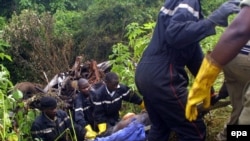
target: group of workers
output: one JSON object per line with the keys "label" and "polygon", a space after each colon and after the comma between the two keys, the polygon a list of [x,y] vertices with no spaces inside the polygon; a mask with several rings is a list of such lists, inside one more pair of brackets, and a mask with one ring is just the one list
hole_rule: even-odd
{"label": "group of workers", "polygon": [[61,110],[57,110],[57,103],[55,98],[46,96],[41,98],[40,101],[41,109],[42,111],[40,116],[36,118],[32,125],[31,130],[31,134],[33,139],[52,141],[58,140],[59,141],[67,141],[67,137],[66,134],[74,135],[75,132],[78,141],[82,141],[86,139],[94,139],[98,136],[102,136],[108,129],[113,127],[120,121],[120,117],[119,112],[121,109],[123,100],[129,102],[139,105],[144,110],[144,103],[141,97],[135,93],[128,87],[120,83],[119,82],[119,78],[117,74],[113,72],[108,72],[105,76],[103,83],[104,84],[95,89],[90,85],[87,79],[81,78],[78,81],[78,92],[76,98],[74,99],[73,114],[73,121],[70,120],[69,115],[65,112]]}
{"label": "group of workers", "polygon": [[[244,0],[240,1],[232,0],[224,3],[209,16],[206,19],[202,14],[201,0],[166,0],[164,5],[160,10],[155,28],[150,42],[145,50],[137,67],[135,75],[135,82],[140,94],[143,96],[143,100],[135,94],[131,94],[129,88],[119,83],[118,76],[114,73],[108,73],[105,78],[105,85],[95,91],[89,92],[90,87],[86,81],[80,79],[78,85],[80,92],[76,100],[75,115],[75,122],[83,128],[87,135],[91,138],[101,134],[110,126],[114,126],[119,121],[119,111],[121,107],[121,100],[125,100],[140,105],[144,103],[151,122],[151,127],[146,141],[165,141],[169,140],[170,134],[173,130],[181,141],[206,141],[206,126],[201,115],[198,112],[197,105],[203,103],[203,108],[208,108],[211,104],[211,90],[218,74],[223,70],[225,77],[225,83],[231,102],[233,109],[227,125],[250,125],[250,89],[249,85],[250,75],[250,64],[249,60],[250,44],[246,42],[250,39],[250,0]],[[68,125],[68,119],[66,115],[60,111],[54,112],[55,102],[51,102],[50,109],[44,110],[43,115],[36,120],[33,125],[31,131],[33,137],[42,138],[47,140],[50,136],[59,133],[59,128],[54,128]],[[215,26],[227,27],[225,31],[211,52],[205,55],[203,53],[199,42],[208,36],[216,34]],[[216,136],[215,140],[220,141],[227,141],[227,126]],[[185,69],[186,67],[195,77],[192,87],[188,89],[189,78]],[[229,26],[228,24],[228,16],[234,13],[238,13]],[[93,114],[87,114],[92,104],[94,105]],[[92,94],[84,95],[88,92]],[[89,99],[89,95],[94,97]]]}

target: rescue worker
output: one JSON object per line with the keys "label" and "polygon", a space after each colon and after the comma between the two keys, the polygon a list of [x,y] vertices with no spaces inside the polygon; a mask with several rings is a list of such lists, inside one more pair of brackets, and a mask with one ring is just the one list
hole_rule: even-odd
{"label": "rescue worker", "polygon": [[93,110],[94,106],[92,101],[93,97],[92,98],[93,94],[92,89],[87,79],[83,78],[80,78],[78,81],[78,88],[79,92],[77,94],[74,104],[74,119],[77,124],[86,129],[87,132],[85,136],[88,139],[93,139],[96,137],[97,133],[92,129],[95,129],[95,124],[93,114]]}
{"label": "rescue worker", "polygon": [[[208,93],[209,87],[213,84],[221,70],[223,69],[225,75],[226,83],[233,109],[231,115],[230,119],[227,124],[230,125],[250,125],[249,115],[250,117],[250,89],[249,85],[250,75],[249,51],[250,29],[250,20],[249,16],[250,10],[250,0],[242,0],[241,5],[242,8],[239,13],[233,21],[220,38],[213,51],[204,58],[202,65],[189,93],[188,97],[188,101],[186,107],[186,118],[191,121],[196,120],[197,111],[196,107],[197,103],[203,102],[204,108],[207,108],[211,105],[206,101],[209,101]],[[226,126],[223,131],[218,135],[216,140],[222,141],[227,140]]]}
{"label": "rescue worker", "polygon": [[[41,115],[36,118],[31,127],[31,135],[33,140],[53,141],[57,140],[58,141],[67,141],[67,137],[66,135],[68,131],[73,135],[72,125],[69,117],[66,112],[65,112],[61,110],[57,110],[57,103],[56,99],[52,97],[46,96],[47,97],[42,97],[40,100]],[[83,141],[84,139],[85,131],[80,129],[78,125],[74,125],[74,129],[76,133],[78,141]]]}
{"label": "rescue worker", "polygon": [[113,126],[120,120],[119,114],[120,108],[121,110],[122,102],[123,100],[129,102],[139,105],[143,110],[144,108],[144,103],[142,99],[128,87],[124,85],[119,83],[119,78],[117,74],[113,72],[107,72],[105,76],[104,81],[104,85],[97,89],[95,91],[93,102],[95,107],[94,108],[94,116],[95,120],[97,123],[99,131],[98,130],[98,135],[100,135],[106,131],[108,127],[109,128]]}
{"label": "rescue worker", "polygon": [[203,54],[199,42],[207,36],[215,34],[215,26],[227,26],[227,19],[229,15],[237,11],[237,6],[231,2],[227,2],[223,4],[206,19],[203,17],[200,2],[200,0],[166,0],[164,5],[159,12],[157,21],[151,41],[145,50],[137,67],[135,77],[135,81],[140,94],[141,93],[152,124],[148,137],[148,141],[167,141],[172,130],[175,132],[180,140],[185,141],[204,141],[206,136],[206,127],[200,115],[195,121],[191,122],[185,119],[185,107],[188,93],[187,89],[189,81],[185,68],[187,68],[195,77],[203,60]]}

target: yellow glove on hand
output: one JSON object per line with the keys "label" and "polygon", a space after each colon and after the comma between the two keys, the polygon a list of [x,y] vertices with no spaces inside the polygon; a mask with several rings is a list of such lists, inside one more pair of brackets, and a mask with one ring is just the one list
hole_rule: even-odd
{"label": "yellow glove on hand", "polygon": [[85,138],[90,139],[94,139],[97,135],[97,133],[96,132],[92,130],[91,126],[89,124],[85,126],[86,134],[85,133]]}
{"label": "yellow glove on hand", "polygon": [[197,116],[198,116],[197,105],[198,104],[203,102],[203,108],[209,108],[210,106],[210,101],[211,97],[210,90],[214,82],[221,70],[221,67],[215,61],[208,54],[203,60],[202,64],[197,75],[191,88],[189,92],[186,107],[185,114],[186,118],[190,121],[196,120]]}
{"label": "yellow glove on hand", "polygon": [[99,124],[98,125],[99,130],[98,135],[99,135],[106,131],[107,127],[107,124],[105,123],[101,123]]}
{"label": "yellow glove on hand", "polygon": [[144,101],[142,99],[141,105],[140,103],[140,107],[143,111],[145,108]]}

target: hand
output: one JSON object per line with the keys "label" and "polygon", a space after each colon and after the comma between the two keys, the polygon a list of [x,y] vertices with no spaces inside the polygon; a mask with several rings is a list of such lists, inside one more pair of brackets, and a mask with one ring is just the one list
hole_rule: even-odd
{"label": "hand", "polygon": [[98,135],[99,135],[105,132],[107,128],[107,124],[105,123],[100,123],[99,125],[98,123],[98,128],[99,130]]}
{"label": "hand", "polygon": [[196,119],[198,115],[198,111],[197,106],[200,104],[202,104],[202,107],[205,109],[210,107],[210,103],[211,99],[210,89],[202,86],[200,83],[194,83],[191,88],[188,95],[188,101],[186,107],[186,118],[190,121],[196,120]]}
{"label": "hand", "polygon": [[209,108],[210,104],[211,97],[210,90],[212,86],[212,85],[217,77],[218,74],[220,73],[221,69],[220,65],[216,63],[216,61],[208,55],[203,59],[203,60],[202,64],[197,75],[193,84],[190,90],[188,95],[185,113],[186,118],[190,121],[196,120],[196,119],[198,115],[197,105],[201,103],[203,103],[203,108]]}
{"label": "hand", "polygon": [[89,124],[85,126],[86,134],[85,133],[85,138],[90,139],[94,139],[97,135],[98,134],[94,131],[93,130],[92,128]]}
{"label": "hand", "polygon": [[93,139],[96,138],[97,134],[95,131],[87,131],[85,135],[85,138],[89,139]]}
{"label": "hand", "polygon": [[232,0],[224,3],[208,17],[208,21],[209,20],[215,24],[221,26],[225,27],[228,26],[228,17],[230,14],[237,13],[240,11],[239,2],[238,0]]}
{"label": "hand", "polygon": [[140,105],[141,110],[144,110],[145,109],[145,105],[143,99]]}

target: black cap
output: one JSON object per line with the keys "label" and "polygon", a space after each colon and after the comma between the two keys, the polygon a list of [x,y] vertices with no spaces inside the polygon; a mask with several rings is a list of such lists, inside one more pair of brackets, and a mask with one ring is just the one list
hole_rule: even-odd
{"label": "black cap", "polygon": [[57,102],[55,98],[47,96],[43,97],[40,99],[40,105],[41,109],[54,108],[58,107],[57,106]]}

